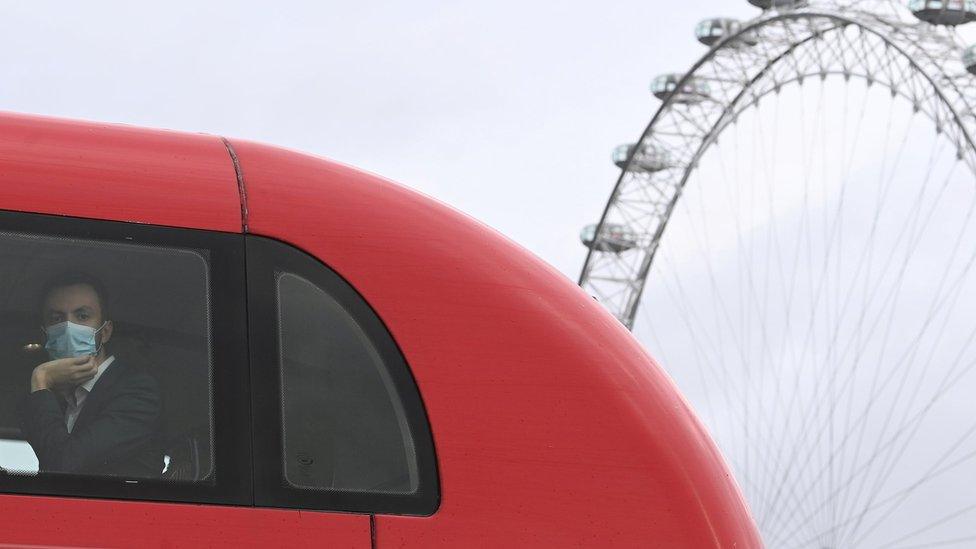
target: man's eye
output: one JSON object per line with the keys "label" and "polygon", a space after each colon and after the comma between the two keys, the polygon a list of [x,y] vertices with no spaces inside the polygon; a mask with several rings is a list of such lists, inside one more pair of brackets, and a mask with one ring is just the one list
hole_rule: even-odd
{"label": "man's eye", "polygon": [[84,313],[80,313],[79,315],[78,313],[78,318],[83,321],[88,320],[89,317],[90,316]]}

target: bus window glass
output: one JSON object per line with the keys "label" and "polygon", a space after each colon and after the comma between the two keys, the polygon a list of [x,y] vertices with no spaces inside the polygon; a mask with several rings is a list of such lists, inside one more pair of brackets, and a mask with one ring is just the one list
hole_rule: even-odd
{"label": "bus window glass", "polygon": [[381,493],[414,493],[418,488],[417,459],[405,414],[387,370],[376,348],[355,318],[324,290],[305,279],[290,273],[281,273],[277,278],[278,316],[282,393],[284,476],[290,487],[302,489],[357,491]]}
{"label": "bus window glass", "polygon": [[0,233],[0,356],[5,357],[0,367],[0,467],[5,474],[31,477],[64,475],[187,482],[211,482],[214,467],[211,389],[211,338],[208,255],[207,251],[60,238],[16,233]]}

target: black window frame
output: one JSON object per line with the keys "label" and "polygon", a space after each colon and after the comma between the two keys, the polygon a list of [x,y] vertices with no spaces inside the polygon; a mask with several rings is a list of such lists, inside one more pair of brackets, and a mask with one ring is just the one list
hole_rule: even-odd
{"label": "black window frame", "polygon": [[0,493],[121,500],[198,503],[253,506],[250,423],[250,375],[247,334],[245,241],[243,234],[61,216],[4,210],[0,210],[0,231],[5,232],[126,244],[208,250],[211,318],[213,446],[214,458],[213,482],[179,482],[175,481],[42,473],[36,475],[0,474]]}
{"label": "black window frame", "polygon": [[[353,286],[322,261],[291,245],[271,238],[248,234],[246,239],[249,336],[251,363],[253,425],[254,491],[255,504],[262,507],[293,508],[340,512],[429,516],[436,512],[441,499],[435,449],[427,415],[415,380],[398,345],[379,316]],[[418,490],[411,494],[381,493],[341,490],[312,490],[289,487],[284,475],[281,385],[277,300],[277,278],[280,273],[290,273],[305,279],[323,290],[353,316],[380,355],[400,400],[414,444],[418,469]]]}

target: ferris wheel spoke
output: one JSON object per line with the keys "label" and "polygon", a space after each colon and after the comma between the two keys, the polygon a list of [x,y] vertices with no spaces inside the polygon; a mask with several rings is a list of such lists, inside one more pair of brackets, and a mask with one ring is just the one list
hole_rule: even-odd
{"label": "ferris wheel spoke", "polygon": [[[833,330],[821,368],[830,373],[826,388],[829,412],[825,418],[828,432],[828,448],[835,447],[835,418],[838,400],[836,383],[839,363],[835,354],[841,332],[841,326],[851,303],[849,290],[847,297],[842,299],[843,272],[843,253],[838,253],[834,262],[834,301],[830,304],[834,313],[832,322]],[[842,250],[844,246],[845,199],[851,171],[855,157],[858,153],[866,106],[869,95],[866,90],[857,116],[853,140],[849,144],[846,124],[841,135],[839,156],[842,160],[840,179],[842,183],[837,207],[835,213],[835,219],[837,239],[837,248]],[[827,493],[831,492],[837,484],[835,464],[839,457],[837,452],[831,452],[826,459],[828,470],[827,474],[828,482],[822,487]],[[849,119],[849,100],[845,99],[843,115],[845,122]],[[836,516],[836,505],[831,503],[831,510]],[[829,310],[824,318],[831,316]]]}
{"label": "ferris wheel spoke", "polygon": [[[865,255],[869,258],[873,256],[876,232],[872,229],[850,281],[846,293],[842,293],[843,276],[846,271],[843,266],[843,254],[838,254],[835,271],[836,285],[834,309],[836,313],[833,321],[834,331],[828,346],[828,355],[821,367],[826,371],[832,371],[828,384],[830,411],[827,421],[829,429],[828,448],[834,449],[828,457],[828,481],[826,488],[830,491],[844,475],[848,461],[844,445],[837,446],[835,442],[836,411],[846,393],[850,409],[854,385],[847,382],[856,374],[856,368],[851,368],[845,381],[838,389],[837,382],[840,365],[846,361],[848,344],[840,355],[835,354],[842,326],[851,310],[852,297],[856,283],[863,269]],[[864,98],[857,120],[857,131],[854,137],[854,144],[847,159],[841,181],[847,181],[858,148],[865,111],[865,104],[870,94],[865,89]],[[845,233],[843,229],[843,196],[846,186],[841,189],[841,197],[838,208],[838,218],[841,224],[838,233],[840,240]],[[837,515],[843,507],[842,501],[833,501],[830,506],[834,515],[830,522],[836,522]],[[859,333],[863,324],[863,315],[852,329],[855,335]],[[842,138],[841,155],[847,154],[847,145]],[[885,141],[887,142],[890,129],[890,122],[886,129]],[[878,204],[876,216],[883,210],[883,204]],[[869,267],[865,280],[871,277]],[[844,120],[848,119],[845,105]],[[850,427],[846,426],[841,432],[847,432]],[[855,358],[854,365],[858,364],[859,359]],[[843,249],[842,241],[838,247]],[[842,136],[846,138],[846,131]]]}
{"label": "ferris wheel spoke", "polygon": [[[887,295],[883,303],[882,309],[877,320],[873,324],[869,335],[875,331],[878,327],[881,319],[880,314],[889,308],[894,299],[899,294],[900,284],[896,283],[895,287]],[[855,423],[856,426],[859,421],[865,420],[869,415],[870,410],[876,399],[878,391],[872,390],[869,396],[864,410],[859,418]],[[821,467],[813,477],[813,482],[816,483],[821,479],[825,471]],[[814,444],[818,443],[822,436],[824,429],[819,429],[814,439]],[[788,522],[797,522],[792,520],[797,509],[795,505],[794,507],[788,511],[794,513],[789,515]],[[920,201],[915,208],[916,212],[912,217],[916,220],[920,211]],[[900,281],[904,274],[904,260],[903,264],[896,281]],[[810,460],[806,459],[801,463],[801,468],[805,468],[809,464]],[[880,390],[881,390],[894,378],[889,377],[885,382]],[[809,514],[799,518],[800,523],[808,519]],[[849,432],[842,441],[842,444],[846,444],[850,434]],[[814,512],[818,511],[824,507],[826,503],[822,503]],[[894,250],[889,256],[889,262],[893,258]],[[902,231],[902,235],[899,236],[899,241],[904,235],[906,231]],[[809,499],[809,494],[803,499]],[[869,300],[873,300],[874,295]],[[845,485],[849,484],[848,480]]]}
{"label": "ferris wheel spoke", "polygon": [[[724,334],[722,324],[718,322],[719,316],[721,316],[730,331],[735,332],[735,324],[731,321],[725,301],[716,283],[716,275],[712,264],[706,260],[711,254],[710,238],[707,230],[699,232],[697,227],[693,227],[693,231],[697,245],[696,248],[703,259],[708,270],[708,278],[714,302],[718,303],[722,313],[722,315],[713,315],[716,321],[716,332],[721,339]],[[739,338],[732,339],[743,364],[747,364],[749,360],[746,356],[743,347],[737,343]],[[724,176],[722,180],[727,180],[728,173],[723,159],[722,163]],[[751,444],[748,449],[759,448],[766,446],[761,444]],[[699,208],[703,207],[700,193],[698,202]],[[724,364],[724,354],[719,356],[719,360]],[[746,417],[743,421],[748,421],[752,418]],[[750,475],[754,476],[758,473],[753,471]],[[682,205],[687,208],[687,200]]]}
{"label": "ferris wheel spoke", "polygon": [[[879,220],[887,205],[892,182],[901,160],[910,133],[906,131],[895,154],[889,177],[886,173],[888,166],[888,145],[890,141],[892,120],[895,104],[892,100],[886,117],[885,144],[875,199],[876,209],[875,209],[865,247],[861,254],[865,261],[859,262],[852,280],[852,288],[856,281],[865,262],[866,262],[866,269],[860,294],[860,302],[866,303],[870,293],[876,240],[877,242]],[[866,346],[871,339],[863,335],[863,328],[866,309],[861,309],[852,338],[856,349],[853,358],[853,365],[848,376],[844,381],[845,387],[841,390],[847,390],[848,399],[842,432],[852,432],[851,425],[856,379]],[[857,444],[849,459],[851,468],[857,463],[861,450],[865,423],[861,423],[861,431],[856,436]],[[846,493],[838,505],[843,511],[842,516],[846,516],[848,507]],[[841,468],[842,478],[847,472],[847,468]]]}
{"label": "ferris wheel spoke", "polygon": [[[949,514],[935,521],[904,536],[883,545],[889,547],[923,533],[930,531],[934,528],[973,511],[976,510],[976,504],[974,504]],[[976,540],[976,536],[926,543],[919,545],[911,545],[906,547],[931,547],[939,545],[955,544],[971,540]]]}
{"label": "ferris wheel spoke", "polygon": [[[790,393],[792,397],[788,404],[776,411],[785,418],[779,433],[774,432],[771,438],[771,446],[776,449],[773,472],[767,479],[769,487],[762,492],[764,499],[776,501],[782,488],[783,479],[779,479],[783,464],[783,450],[787,448],[786,437],[791,431],[790,427],[798,394],[797,387],[795,383]],[[810,212],[808,202],[810,178],[810,171],[808,167],[812,158],[813,147],[807,141],[807,132],[801,131],[802,166],[801,177],[803,184],[803,206],[797,226],[796,241],[800,241],[800,237],[808,222]],[[792,266],[785,302],[785,312],[784,317],[787,331],[791,331],[791,324],[793,301],[797,286],[797,275],[799,271],[800,246],[794,246]],[[788,348],[792,364],[797,362],[795,347],[783,344],[778,362],[782,363]],[[816,112],[822,114],[823,86],[819,90]],[[800,122],[801,128],[806,128],[806,119],[805,110],[801,110]],[[777,389],[777,401],[782,402],[780,395],[782,387],[780,385]],[[772,493],[773,488],[779,485],[777,493]]]}
{"label": "ferris wheel spoke", "polygon": [[[823,216],[824,236],[827,249],[821,268],[816,289],[812,290],[811,309],[814,313],[819,310],[820,304],[826,297],[827,284],[829,280],[829,264],[830,250],[835,244],[837,237],[837,218],[836,214],[832,221],[828,221],[826,209]],[[800,406],[807,411],[801,415],[800,433],[806,432],[810,427],[810,422],[814,421],[818,408],[808,405],[822,398],[821,393],[827,370],[820,369],[815,381],[814,390],[806,406]],[[807,356],[811,349],[817,347],[812,337],[815,333],[814,325],[817,320],[817,315],[813,314],[810,319],[806,332],[808,336],[804,341],[800,359],[801,363],[806,360]],[[796,460],[790,458],[787,474],[792,470]],[[818,454],[815,452],[806,452],[807,457],[812,458]],[[821,174],[825,175],[828,171],[825,164],[821,169]],[[799,444],[795,444],[794,449],[797,453],[803,446]],[[827,139],[822,135],[821,143],[825,148]],[[821,119],[819,128],[824,131],[824,125]],[[826,154],[821,154],[820,158],[826,158]],[[779,506],[777,510],[781,511],[783,507]],[[808,240],[808,254],[810,249]],[[814,490],[817,485],[811,486]],[[829,315],[829,303],[827,312]]]}
{"label": "ferris wheel spoke", "polygon": [[[737,387],[735,380],[728,371],[715,371],[712,361],[702,360],[702,352],[707,349],[712,351],[716,356],[720,356],[720,351],[704,330],[699,329],[702,323],[699,318],[691,308],[690,301],[679,278],[672,275],[671,280],[662,277],[662,285],[678,312],[684,324],[688,329],[688,334],[692,341],[694,354],[696,358],[696,366],[703,376],[706,365],[714,377],[722,376],[719,385],[729,411],[736,416],[740,425],[747,426],[747,415],[739,415],[739,405],[747,399],[742,395],[732,393]],[[661,257],[662,261],[666,266],[671,263],[667,251],[663,251]],[[725,364],[720,360],[719,365]]]}
{"label": "ferris wheel spoke", "polygon": [[[858,540],[862,540],[882,524],[901,504],[909,496],[921,486],[950,471],[976,458],[976,449],[945,465],[942,464],[963,445],[976,431],[976,423],[974,423],[959,440],[942,454],[930,468],[916,482],[869,506],[871,510],[887,507],[886,512],[879,517],[871,526],[862,533]],[[861,516],[852,516],[850,521],[863,520]],[[972,369],[972,363],[968,369]]]}
{"label": "ferris wheel spoke", "polygon": [[[931,325],[931,319],[938,308],[945,304],[945,299],[941,303],[937,303],[933,308],[922,327],[922,332],[914,338],[912,345],[913,348],[920,338]],[[881,449],[890,449],[896,440],[888,440],[885,444],[880,444],[880,437],[878,446],[879,451],[872,456],[869,463],[873,463],[878,456]],[[904,367],[906,360],[900,360],[896,368],[905,371],[910,371]],[[885,382],[881,390],[894,378],[890,376]],[[869,400],[869,407],[874,401],[875,394]],[[907,350],[909,358],[911,355],[911,346]],[[861,418],[867,417],[866,412]],[[849,484],[850,479],[848,479],[845,485]],[[865,468],[860,468],[861,471],[866,470]],[[846,444],[847,437],[844,439]]]}
{"label": "ferris wheel spoke", "polygon": [[[941,462],[948,456],[948,452],[922,477],[909,486],[903,488],[893,493],[887,497],[874,503],[869,510],[879,509],[890,505],[894,501],[905,498],[920,487],[946,473],[950,472],[959,466],[976,459],[976,450],[965,455],[946,465],[941,466]],[[816,533],[811,537],[804,539],[795,546],[799,547],[805,547],[844,528],[858,519],[858,516],[850,516],[832,525],[826,530]],[[841,542],[838,546],[846,546],[846,538],[840,537]]]}
{"label": "ferris wheel spoke", "polygon": [[[939,308],[945,304],[944,299],[940,304],[940,296],[947,277],[945,275],[939,283],[939,287],[935,292],[934,304],[928,318],[933,319]],[[916,345],[913,349],[909,355],[908,353],[909,360],[903,370],[905,373],[903,376],[901,386],[896,394],[899,396],[904,388],[905,382],[907,379],[907,374],[912,370],[909,367],[914,359],[918,348]],[[889,424],[895,409],[891,409],[885,417],[887,418],[885,424],[879,437],[883,437]],[[907,410],[910,409],[911,405],[914,401],[914,395],[910,402],[909,406],[905,407],[906,413],[907,415]],[[958,240],[955,251],[953,253],[953,258],[959,251]],[[971,217],[971,209],[970,212],[967,216],[967,226],[969,220]],[[923,368],[918,370],[924,374],[925,368]],[[935,332],[939,334],[945,333],[941,331]],[[931,217],[931,213],[930,215],[927,217]]]}
{"label": "ferris wheel spoke", "polygon": [[[829,274],[829,260],[830,254],[826,253],[824,262],[819,279],[822,283],[814,293],[812,309],[817,310],[821,299],[828,287],[830,279]],[[809,422],[814,421],[818,415],[812,413],[818,409],[808,406],[801,406],[801,410],[805,408],[809,412],[801,416],[801,427],[799,432],[806,432],[809,428]],[[816,379],[814,392],[810,399],[814,401],[821,399],[820,392],[823,388],[827,370],[821,368]],[[832,224],[827,222],[827,217],[824,218],[825,236],[829,247],[834,246],[834,237],[837,233],[835,228],[826,229]],[[803,491],[809,495],[812,491],[816,493],[818,488],[824,490],[823,483],[814,482],[809,485]],[[810,348],[807,341],[804,346],[803,356],[805,360],[806,353]],[[830,303],[827,300],[825,303],[826,307],[825,314],[829,315],[830,311],[829,307]],[[798,438],[794,447],[798,449],[803,449]],[[803,502],[794,499],[790,502],[795,505],[802,505]],[[819,126],[822,132],[824,128],[824,122],[821,118],[819,122]],[[820,171],[822,175],[828,173],[825,164]],[[806,454],[812,457],[818,454],[809,450]],[[821,144],[826,146],[826,139],[821,135]],[[816,317],[811,317],[811,324],[816,321]],[[814,329],[808,329],[808,333],[813,334]],[[796,462],[790,459],[792,473],[792,465]],[[821,154],[820,158],[826,158],[826,154]],[[840,218],[836,215],[833,221],[836,221]],[[820,496],[815,496],[814,501],[818,500]],[[805,468],[800,468],[801,474]],[[809,241],[807,241],[809,254]]]}
{"label": "ferris wheel spoke", "polygon": [[[922,411],[910,420],[907,416],[912,408],[919,393],[918,389],[924,376],[931,366],[932,354],[918,370],[920,373],[915,383],[916,388],[904,409],[896,434],[900,434],[906,427],[914,423],[914,427],[902,444],[898,452],[890,456],[887,464],[881,467],[882,472],[865,506],[870,506],[890,477],[899,458],[905,451],[917,432],[925,415],[944,394],[948,386],[947,381],[954,375],[956,367],[962,362],[963,353],[968,350],[976,338],[975,329],[966,340],[956,358],[948,369],[939,388],[935,392],[928,402],[924,404]],[[944,322],[937,332],[938,336],[932,346],[936,347],[946,331],[949,320],[948,313]],[[969,260],[964,272],[968,273],[976,259],[976,253]],[[958,380],[970,370],[971,366],[955,379]],[[952,295],[949,299],[955,306],[958,302]],[[859,525],[864,516],[863,511],[855,528]],[[888,425],[887,421],[881,432],[886,433]],[[970,210],[967,222],[971,220],[973,211]],[[958,290],[961,280],[954,285]]]}
{"label": "ferris wheel spoke", "polygon": [[[882,499],[875,502],[870,506],[869,511],[888,507],[887,515],[891,513],[903,499],[907,497],[921,486],[956,468],[976,458],[976,449],[950,463],[943,465],[946,460],[960,447],[962,443],[976,432],[976,423],[974,423],[966,433],[950,448],[944,452],[938,460],[917,480],[910,485],[901,489]],[[858,520],[859,516],[851,516],[846,519],[831,526],[829,531],[834,532]],[[804,546],[817,540],[815,536],[801,542],[799,546]],[[886,516],[879,517],[878,523],[882,522]],[[825,532],[818,532],[818,536]],[[968,369],[972,368],[972,363]]]}
{"label": "ferris wheel spoke", "polygon": [[[764,374],[772,368],[773,396],[772,409],[763,409],[762,405],[765,399],[760,399],[760,417],[775,417],[785,409],[785,403],[782,398],[782,377],[779,365],[782,362],[773,360],[769,342],[769,335],[765,328],[769,323],[769,299],[770,277],[774,270],[771,265],[773,258],[777,259],[775,271],[781,283],[786,278],[783,272],[783,257],[774,209],[776,170],[776,166],[773,160],[777,155],[779,121],[779,95],[774,103],[773,139],[767,139],[763,134],[762,125],[758,126],[760,134],[759,141],[764,144],[763,148],[771,153],[764,156],[763,176],[773,183],[770,187],[770,192],[765,193],[767,199],[765,212],[769,220],[768,230],[765,231],[765,243],[762,287],[768,290],[762,293],[763,301],[759,313],[761,330],[760,345],[762,352],[759,360],[760,382],[758,390],[760,394],[764,394],[766,389]],[[772,441],[774,434],[774,425],[772,421],[766,421],[766,431],[767,449],[763,458],[767,468],[771,465],[775,472],[780,464],[774,461],[771,454],[776,446]],[[767,474],[767,483],[775,476]]]}

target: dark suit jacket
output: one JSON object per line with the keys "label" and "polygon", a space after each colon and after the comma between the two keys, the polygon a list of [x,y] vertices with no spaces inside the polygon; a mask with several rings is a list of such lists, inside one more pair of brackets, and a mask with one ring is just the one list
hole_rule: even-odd
{"label": "dark suit jacket", "polygon": [[22,420],[22,431],[38,458],[40,471],[82,474],[120,476],[130,478],[158,478],[163,467],[162,452],[158,443],[162,405],[159,389],[156,380],[141,369],[128,365],[116,358],[102,374],[85,401],[71,433],[66,430],[65,419],[66,403],[50,389],[32,392],[25,401]]}

